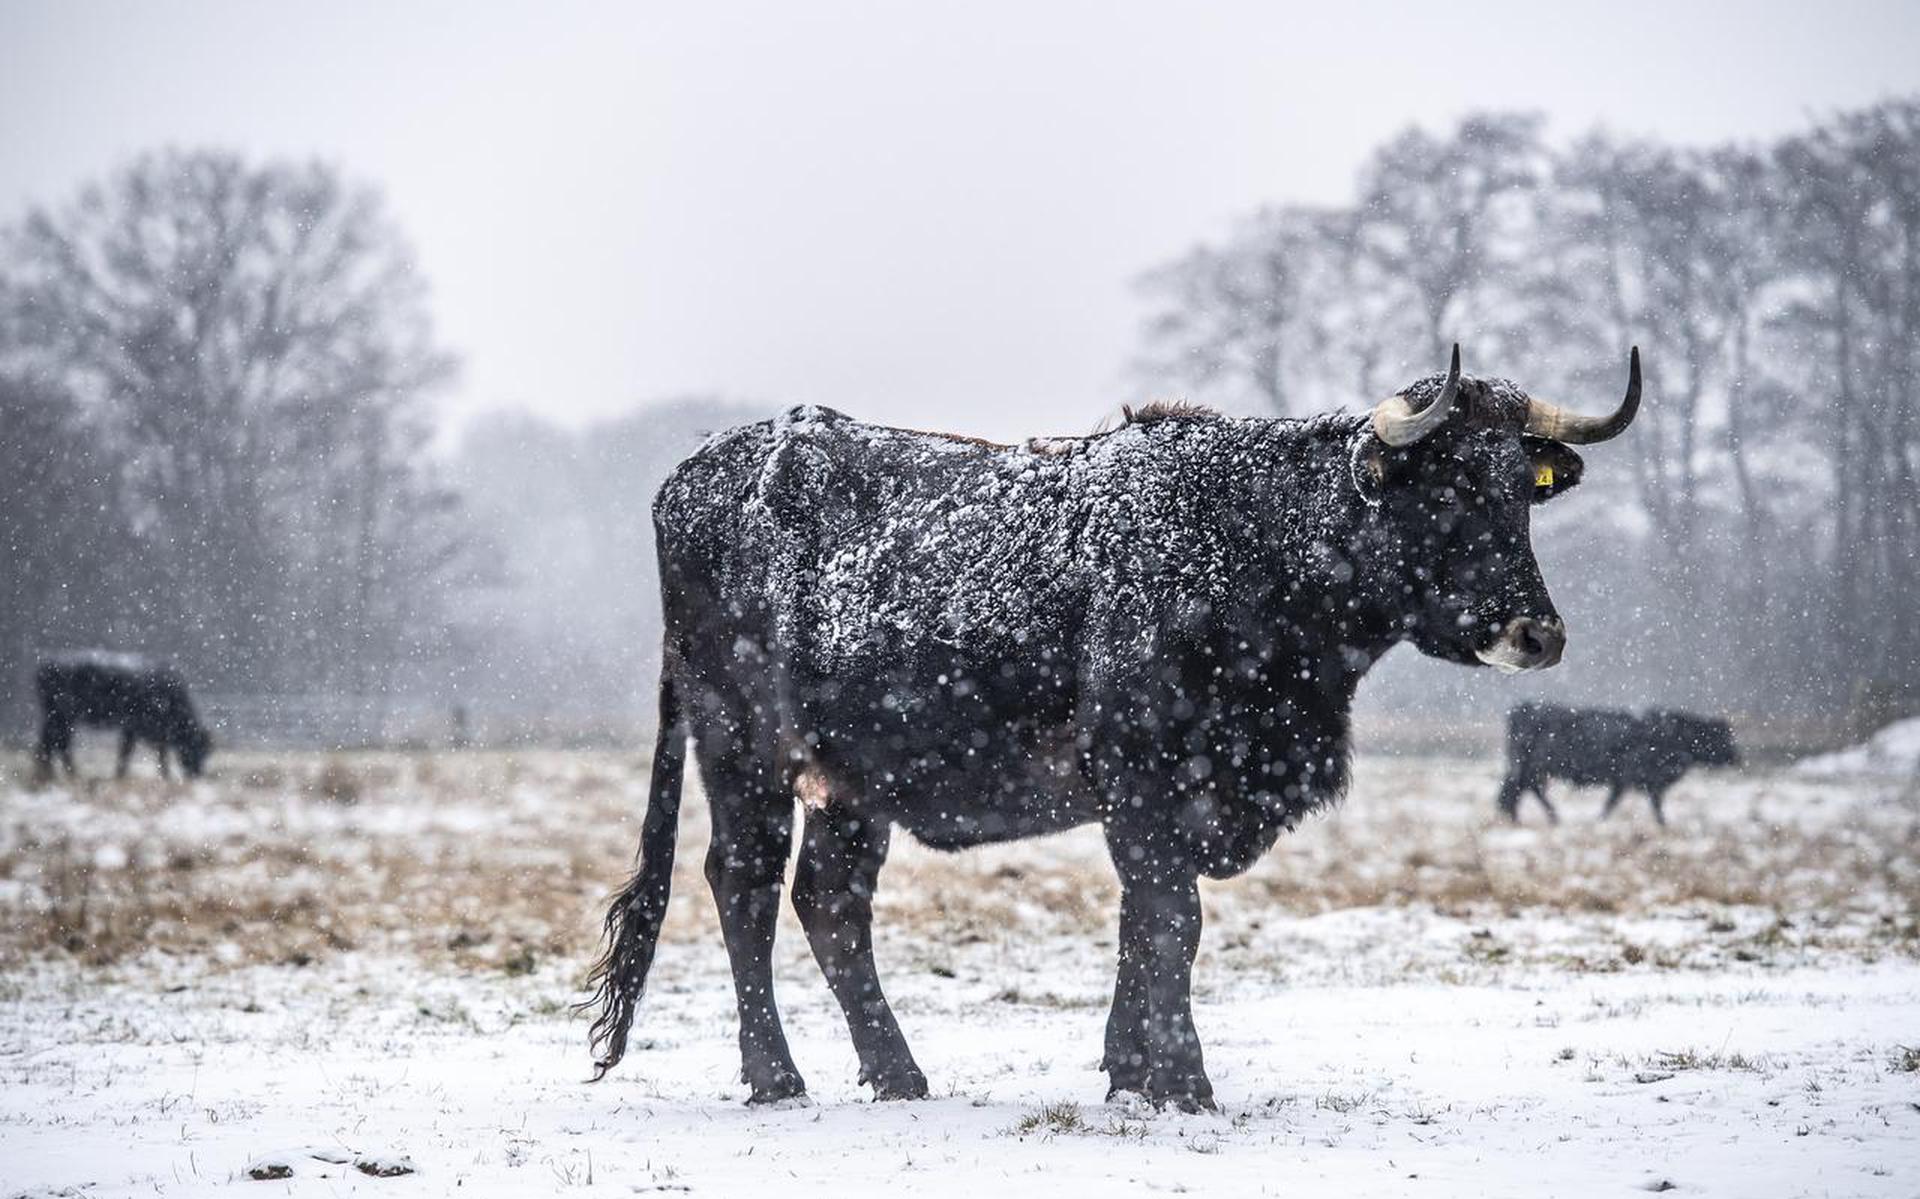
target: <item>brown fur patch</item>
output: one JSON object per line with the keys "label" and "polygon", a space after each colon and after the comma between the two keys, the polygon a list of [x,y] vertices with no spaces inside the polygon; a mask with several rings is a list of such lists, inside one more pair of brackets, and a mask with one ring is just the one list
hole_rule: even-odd
{"label": "brown fur patch", "polygon": [[989,449],[1002,450],[1014,448],[1010,445],[968,435],[932,430],[927,430],[888,426],[892,431],[920,436],[931,437],[954,443]]}
{"label": "brown fur patch", "polygon": [[801,771],[795,779],[794,790],[801,803],[809,809],[820,810],[826,808],[831,798],[831,794],[828,782],[825,776],[818,768],[810,766]]}
{"label": "brown fur patch", "polygon": [[[1016,447],[1037,455],[1070,455],[1090,440],[1110,434],[1130,425],[1149,425],[1165,421],[1212,419],[1220,415],[1216,410],[1205,405],[1182,400],[1154,400],[1138,408],[1123,404],[1121,422],[1110,426],[1106,421],[1087,434],[1030,437]],[[891,431],[935,438],[952,443],[992,450],[1010,450],[1016,446],[967,435],[931,430],[887,426]]]}
{"label": "brown fur patch", "polygon": [[1183,400],[1155,400],[1137,409],[1130,406],[1123,406],[1123,424],[1146,425],[1169,420],[1200,420],[1213,418],[1219,415],[1216,410],[1208,406]]}

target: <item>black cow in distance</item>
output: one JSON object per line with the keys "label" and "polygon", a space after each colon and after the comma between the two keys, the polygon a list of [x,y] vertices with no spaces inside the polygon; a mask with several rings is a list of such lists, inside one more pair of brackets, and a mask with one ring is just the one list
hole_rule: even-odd
{"label": "black cow in distance", "polygon": [[1110,1089],[1189,1109],[1214,1106],[1189,997],[1202,914],[1197,879],[1241,874],[1289,828],[1342,793],[1348,775],[1348,709],[1362,675],[1398,642],[1450,661],[1526,671],[1556,664],[1566,637],[1530,547],[1530,509],[1577,484],[1583,464],[1571,446],[1623,432],[1640,403],[1637,351],[1625,400],[1607,417],[1583,417],[1533,399],[1509,380],[1462,377],[1456,348],[1451,372],[1421,379],[1362,415],[1232,419],[1192,407],[1149,407],[1106,434],[1008,444],[870,425],[817,406],[717,434],[673,472],[654,502],[665,624],[658,741],[637,869],[607,911],[607,950],[593,971],[599,1073],[621,1060],[667,906],[687,742],[703,778],[713,825],[706,866],[735,980],[743,1074],[755,1103],[804,1094],[773,996],[773,937],[798,804],[805,817],[791,901],[850,1029],[863,1079],[879,1098],[923,1098],[929,1090],[882,991],[871,947],[871,902],[895,825],[935,848],[956,849],[1099,823],[1121,884],[1118,976],[1104,1046]]}
{"label": "black cow in distance", "polygon": [[213,746],[210,734],[196,714],[183,679],[171,668],[129,655],[92,653],[55,656],[42,661],[34,676],[43,719],[35,760],[37,779],[50,779],[56,761],[64,765],[70,778],[77,776],[71,747],[75,729],[81,726],[116,728],[121,734],[116,776],[125,777],[135,745],[144,741],[157,749],[161,777],[168,776],[168,755],[171,751],[188,777],[200,776]]}
{"label": "black cow in distance", "polygon": [[1629,788],[1646,792],[1656,819],[1664,825],[1664,794],[1694,766],[1736,765],[1741,760],[1727,720],[1656,708],[1643,715],[1611,710],[1570,708],[1529,702],[1515,707],[1508,715],[1507,773],[1498,798],[1500,811],[1515,822],[1524,793],[1532,792],[1555,823],[1559,815],[1545,793],[1546,782],[1556,777],[1580,785],[1606,785],[1611,788],[1600,817],[1609,817]]}

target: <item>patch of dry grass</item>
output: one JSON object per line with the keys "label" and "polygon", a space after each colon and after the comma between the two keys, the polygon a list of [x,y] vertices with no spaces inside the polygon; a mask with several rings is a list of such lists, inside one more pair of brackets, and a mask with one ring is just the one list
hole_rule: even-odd
{"label": "patch of dry grass", "polygon": [[1765,1060],[1757,1060],[1740,1053],[1726,1053],[1719,1051],[1703,1051],[1689,1048],[1680,1050],[1655,1052],[1645,1063],[1651,1067],[1672,1072],[1695,1071],[1729,1071],[1759,1073],[1768,1069]]}
{"label": "patch of dry grass", "polygon": [[[527,974],[554,960],[584,967],[595,951],[601,904],[630,868],[645,799],[646,761],[637,755],[579,752],[224,755],[217,777],[196,784],[95,780],[38,791],[24,787],[25,761],[0,759],[0,968],[50,954],[104,965],[151,949],[227,962],[304,964],[348,948],[407,953],[467,969]],[[1338,811],[1309,820],[1243,879],[1207,887],[1208,952],[1237,968],[1285,974],[1290,946],[1269,926],[1278,919],[1372,907],[1418,911],[1494,926],[1462,937],[1448,969],[1486,972],[1529,959],[1575,970],[1682,969],[1700,954],[1762,963],[1803,952],[1920,955],[1920,815],[1892,794],[1767,776],[1694,776],[1669,800],[1674,826],[1659,830],[1638,810],[1597,824],[1592,803],[1561,797],[1565,825],[1513,829],[1493,818],[1494,765],[1460,760],[1371,758],[1359,762],[1353,793]],[[887,966],[978,982],[969,949],[1064,937],[1111,952],[1118,894],[1097,830],[959,855],[933,853],[899,836],[875,905]],[[692,787],[684,812],[667,941],[719,943],[701,867],[706,838],[705,806]],[[1546,948],[1515,943],[1498,923],[1517,914],[1544,912],[1621,929],[1592,943]],[[1105,999],[995,978],[983,996],[1010,1003],[1077,1006]],[[1633,919],[1682,913],[1698,920],[1687,944],[1653,943],[1627,928]],[[788,918],[787,951],[800,945]]]}
{"label": "patch of dry grass", "polygon": [[508,755],[473,755],[455,764],[423,755],[301,755],[228,761],[219,777],[197,784],[93,780],[37,793],[0,792],[1,965],[53,951],[99,965],[148,950],[211,957],[221,962],[305,964],[340,949],[365,948],[408,952],[469,967],[523,974],[544,958],[570,958],[585,953],[596,905],[630,860],[637,811],[625,811],[636,764],[615,754],[558,759],[534,769]]}
{"label": "patch of dry grass", "polygon": [[1077,1103],[1059,1102],[1034,1109],[1026,1113],[1007,1131],[1008,1135],[1022,1138],[1032,1135],[1050,1136],[1085,1132],[1089,1127]]}

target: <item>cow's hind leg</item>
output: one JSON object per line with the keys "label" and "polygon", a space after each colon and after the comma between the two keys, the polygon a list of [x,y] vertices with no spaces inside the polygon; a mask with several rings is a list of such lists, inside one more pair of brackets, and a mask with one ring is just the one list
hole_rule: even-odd
{"label": "cow's hind leg", "polygon": [[710,760],[703,755],[702,765],[712,820],[712,837],[706,861],[706,875],[716,901],[735,984],[744,1081],[750,1086],[750,1103],[766,1103],[804,1096],[806,1085],[791,1058],[773,993],[773,947],[783,875],[792,842],[793,802],[787,791],[766,786],[767,774],[731,754]]}
{"label": "cow's hind leg", "polygon": [[[1155,1104],[1171,1104],[1185,1111],[1216,1108],[1191,1010],[1191,974],[1200,939],[1202,917],[1195,866],[1184,854],[1172,850],[1154,836],[1131,837],[1109,830],[1109,846],[1121,880],[1120,981],[1116,989],[1116,1016],[1124,1021],[1117,1037],[1110,1019],[1108,1044],[1126,1049],[1133,1035],[1146,1046],[1145,1095]],[[1128,1069],[1116,1076],[1109,1067],[1110,1081],[1122,1089],[1134,1089],[1139,1079]],[[1137,1035],[1129,1032],[1123,1006],[1131,999]],[[1133,971],[1137,995],[1129,995],[1129,970]]]}
{"label": "cow's hind leg", "polygon": [[890,827],[860,818],[813,809],[807,814],[792,893],[793,905],[806,932],[815,957],[846,1018],[861,1066],[860,1082],[872,1084],[876,1100],[917,1099],[928,1095],[927,1080],[914,1060],[881,987],[873,955],[871,931],[872,898],[889,846]]}
{"label": "cow's hind leg", "polygon": [[136,738],[131,730],[123,730],[120,739],[115,775],[116,779],[123,779],[127,776],[132,756],[136,746]]}
{"label": "cow's hind leg", "polygon": [[1613,784],[1607,799],[1604,802],[1600,815],[1600,819],[1604,820],[1610,817],[1620,802],[1624,794],[1624,786],[1619,784]]}

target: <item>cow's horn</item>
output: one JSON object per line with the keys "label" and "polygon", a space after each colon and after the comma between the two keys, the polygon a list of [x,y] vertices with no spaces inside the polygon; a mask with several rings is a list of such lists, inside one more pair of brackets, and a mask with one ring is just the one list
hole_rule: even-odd
{"label": "cow's horn", "polygon": [[1592,417],[1566,411],[1544,401],[1529,399],[1525,429],[1528,433],[1570,444],[1587,444],[1603,442],[1619,435],[1629,426],[1637,414],[1641,393],[1641,373],[1638,349],[1633,347],[1630,357],[1630,375],[1625,397],[1614,413],[1605,417]]}
{"label": "cow's horn", "polygon": [[1439,397],[1417,414],[1413,411],[1404,393],[1392,396],[1380,402],[1373,411],[1372,424],[1376,436],[1387,445],[1399,447],[1416,443],[1437,430],[1450,417],[1457,395],[1461,369],[1459,345],[1455,342],[1447,381]]}

